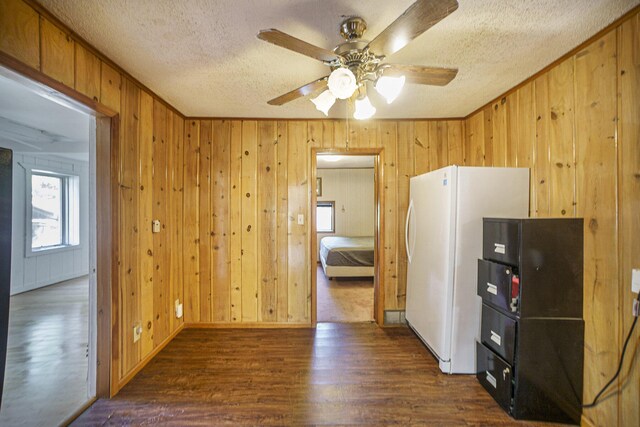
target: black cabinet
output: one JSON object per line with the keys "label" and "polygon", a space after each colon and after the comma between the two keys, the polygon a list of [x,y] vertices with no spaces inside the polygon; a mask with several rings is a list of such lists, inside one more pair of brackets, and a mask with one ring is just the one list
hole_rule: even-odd
{"label": "black cabinet", "polygon": [[483,259],[478,261],[477,292],[482,299],[481,342],[476,344],[478,380],[502,407],[515,418],[522,419],[580,423],[583,381],[584,325],[582,316],[583,284],[583,219],[505,219],[485,218],[483,224]]}

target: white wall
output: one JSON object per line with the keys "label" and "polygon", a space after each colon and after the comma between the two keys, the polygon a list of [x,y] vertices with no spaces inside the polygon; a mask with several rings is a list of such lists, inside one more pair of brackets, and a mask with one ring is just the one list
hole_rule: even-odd
{"label": "white wall", "polygon": [[[89,268],[89,232],[88,166],[87,162],[49,156],[38,156],[31,153],[20,153],[14,152],[13,175],[12,244],[12,268],[11,291],[12,295],[88,274]],[[28,257],[25,256],[26,232],[26,172],[21,163],[53,168],[78,174],[80,178],[80,248],[51,253],[40,254]]]}
{"label": "white wall", "polygon": [[318,197],[318,201],[335,201],[335,233],[318,233],[318,243],[322,237],[329,235],[354,236],[374,236],[374,169],[317,169],[317,176],[322,178],[322,196]]}

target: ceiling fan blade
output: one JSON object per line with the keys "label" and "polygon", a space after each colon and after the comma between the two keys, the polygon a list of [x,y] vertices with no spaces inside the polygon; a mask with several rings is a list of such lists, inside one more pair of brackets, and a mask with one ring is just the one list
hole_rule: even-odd
{"label": "ceiling fan blade", "polygon": [[411,65],[385,64],[385,68],[383,73],[385,76],[404,75],[406,82],[410,83],[440,86],[445,86],[456,77],[458,70],[456,69],[430,67]]}
{"label": "ceiling fan blade", "polygon": [[315,81],[302,86],[267,102],[271,105],[282,105],[286,103],[294,100],[298,98],[306,96],[325,88],[327,85],[328,75],[322,78]]}
{"label": "ceiling fan blade", "polygon": [[371,51],[377,55],[381,55],[388,56],[398,51],[404,47],[410,42],[453,12],[458,8],[458,2],[455,0],[418,0],[406,10],[406,11],[370,42],[368,46]]}
{"label": "ceiling fan blade", "polygon": [[257,36],[260,39],[276,45],[325,62],[330,62],[338,59],[338,56],[334,53],[326,49],[318,47],[275,29],[269,29],[267,30],[261,30]]}

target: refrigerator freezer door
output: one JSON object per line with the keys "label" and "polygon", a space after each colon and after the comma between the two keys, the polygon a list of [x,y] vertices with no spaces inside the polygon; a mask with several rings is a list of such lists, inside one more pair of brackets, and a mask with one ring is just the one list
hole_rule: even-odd
{"label": "refrigerator freezer door", "polygon": [[505,168],[459,167],[458,172],[457,199],[458,212],[456,220],[456,243],[452,333],[451,351],[453,355],[451,366],[452,373],[474,373],[476,369],[475,364],[475,341],[480,339],[481,300],[477,293],[477,260],[482,258],[482,249],[483,217],[520,218],[528,216],[529,200],[529,170],[522,168]]}
{"label": "refrigerator freezer door", "polygon": [[[406,320],[423,341],[440,360],[440,368],[448,372],[448,363],[451,357],[451,316],[453,292],[453,253],[455,210],[456,167],[452,166],[412,178],[410,184],[411,199],[413,203],[413,218],[410,222],[410,227],[415,227],[415,245],[413,249],[411,261],[408,265],[407,278]],[[413,234],[411,229],[409,235]]]}

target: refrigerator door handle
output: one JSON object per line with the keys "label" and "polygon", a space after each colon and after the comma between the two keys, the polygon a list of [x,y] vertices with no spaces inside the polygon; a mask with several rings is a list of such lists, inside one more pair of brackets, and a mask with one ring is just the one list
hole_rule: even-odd
{"label": "refrigerator door handle", "polygon": [[407,211],[405,226],[405,248],[409,264],[410,262],[411,264],[413,251],[415,243],[415,238],[411,250],[409,248],[409,230],[410,218],[414,208],[413,201],[411,198]]}

